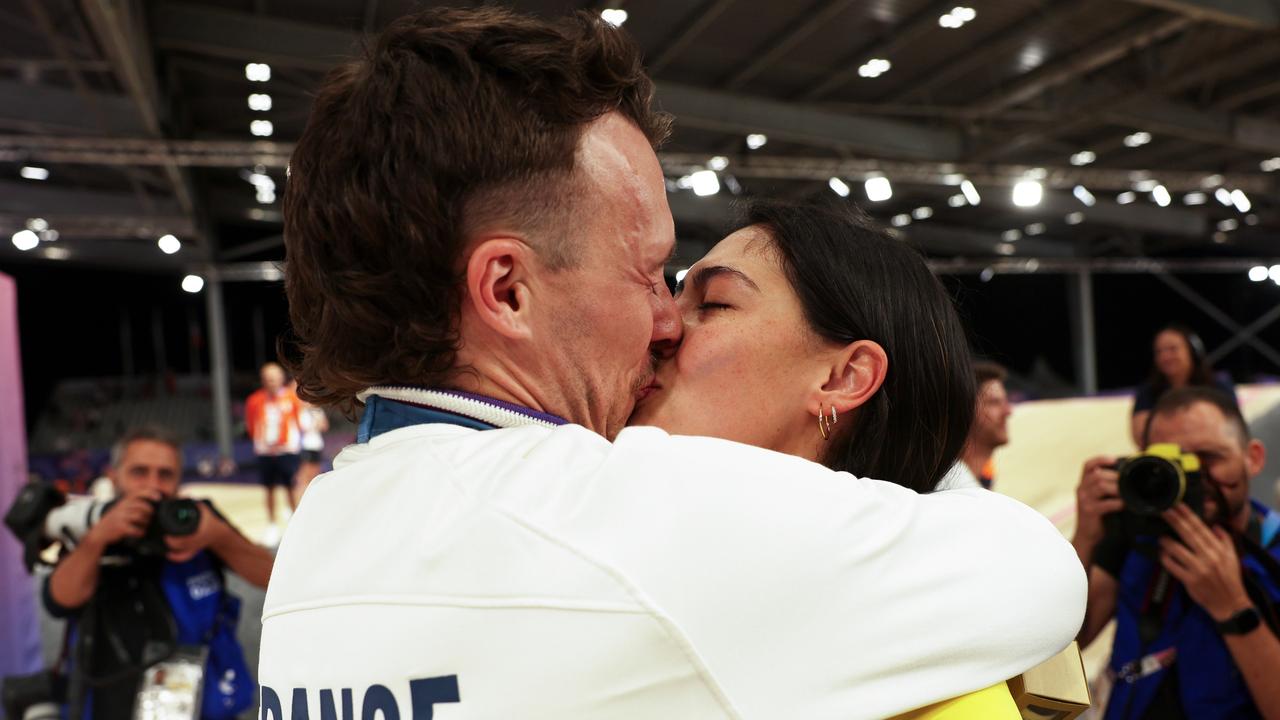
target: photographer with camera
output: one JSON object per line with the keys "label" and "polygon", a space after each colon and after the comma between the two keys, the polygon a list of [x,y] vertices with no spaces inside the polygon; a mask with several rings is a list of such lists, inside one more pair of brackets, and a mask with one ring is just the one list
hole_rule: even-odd
{"label": "photographer with camera", "polygon": [[273,564],[271,553],[247,540],[207,503],[174,500],[181,477],[181,449],[173,437],[157,428],[140,428],[127,433],[113,448],[109,474],[119,498],[79,538],[73,550],[62,557],[44,586],[44,602],[53,616],[73,619],[77,634],[98,634],[91,643],[81,642],[72,660],[73,670],[89,678],[85,716],[98,720],[130,717],[145,669],[177,650],[195,649],[197,659],[206,657],[201,718],[232,717],[251,703],[254,687],[234,634],[239,602],[226,592],[222,568],[228,568],[255,586],[266,587]]}
{"label": "photographer with camera", "polygon": [[1280,514],[1248,498],[1249,481],[1265,464],[1265,448],[1251,434],[1233,399],[1210,387],[1185,387],[1169,391],[1157,402],[1146,430],[1147,452],[1134,458],[1097,457],[1086,462],[1077,492],[1077,527],[1073,543],[1090,577],[1087,611],[1079,639],[1083,646],[1091,642],[1114,616],[1118,624],[1108,673],[1114,684],[1105,718],[1280,718],[1280,642],[1277,638],[1276,605],[1280,595]]}

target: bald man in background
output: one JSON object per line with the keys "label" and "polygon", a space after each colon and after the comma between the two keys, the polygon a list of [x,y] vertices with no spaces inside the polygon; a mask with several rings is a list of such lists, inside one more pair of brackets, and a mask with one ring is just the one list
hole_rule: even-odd
{"label": "bald man in background", "polygon": [[278,544],[281,536],[281,529],[277,523],[275,487],[283,487],[292,512],[296,507],[291,485],[299,467],[301,447],[301,435],[298,418],[300,406],[298,398],[287,386],[285,372],[278,363],[266,363],[260,370],[261,388],[250,395],[246,402],[245,413],[246,432],[253,441],[261,482],[265,488],[268,523],[262,542],[271,548]]}

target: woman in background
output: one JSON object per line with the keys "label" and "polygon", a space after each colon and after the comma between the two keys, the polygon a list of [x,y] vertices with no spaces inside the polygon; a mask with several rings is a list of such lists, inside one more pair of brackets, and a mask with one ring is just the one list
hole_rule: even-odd
{"label": "woman in background", "polygon": [[[329,431],[329,424],[327,416],[323,410],[298,398],[298,423],[301,436],[301,453],[299,467],[294,479],[294,503],[299,502],[310,483],[321,471],[323,460],[324,440],[323,433]],[[296,397],[296,380],[290,386]]]}
{"label": "woman in background", "polygon": [[1168,390],[1188,386],[1208,386],[1218,388],[1235,401],[1235,387],[1227,378],[1215,375],[1209,362],[1203,342],[1193,330],[1181,324],[1168,324],[1156,334],[1153,345],[1153,367],[1150,377],[1136,390],[1131,420],[1131,434],[1135,445],[1142,449],[1147,422],[1158,399]]}

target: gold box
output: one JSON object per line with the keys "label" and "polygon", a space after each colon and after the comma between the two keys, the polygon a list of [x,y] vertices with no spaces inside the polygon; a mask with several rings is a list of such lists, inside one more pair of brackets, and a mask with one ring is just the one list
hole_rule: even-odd
{"label": "gold box", "polygon": [[1089,708],[1091,702],[1088,683],[1077,643],[1073,641],[1066,649],[1043,663],[1008,681],[1009,690],[1024,720],[1072,720]]}

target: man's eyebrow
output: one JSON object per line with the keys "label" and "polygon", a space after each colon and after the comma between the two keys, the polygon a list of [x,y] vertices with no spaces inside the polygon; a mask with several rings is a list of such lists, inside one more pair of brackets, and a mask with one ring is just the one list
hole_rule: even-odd
{"label": "man's eyebrow", "polygon": [[752,290],[759,292],[760,290],[756,283],[741,271],[731,267],[720,265],[703,267],[685,278],[686,282],[699,287],[704,286],[714,278],[720,276],[730,276],[740,281]]}

